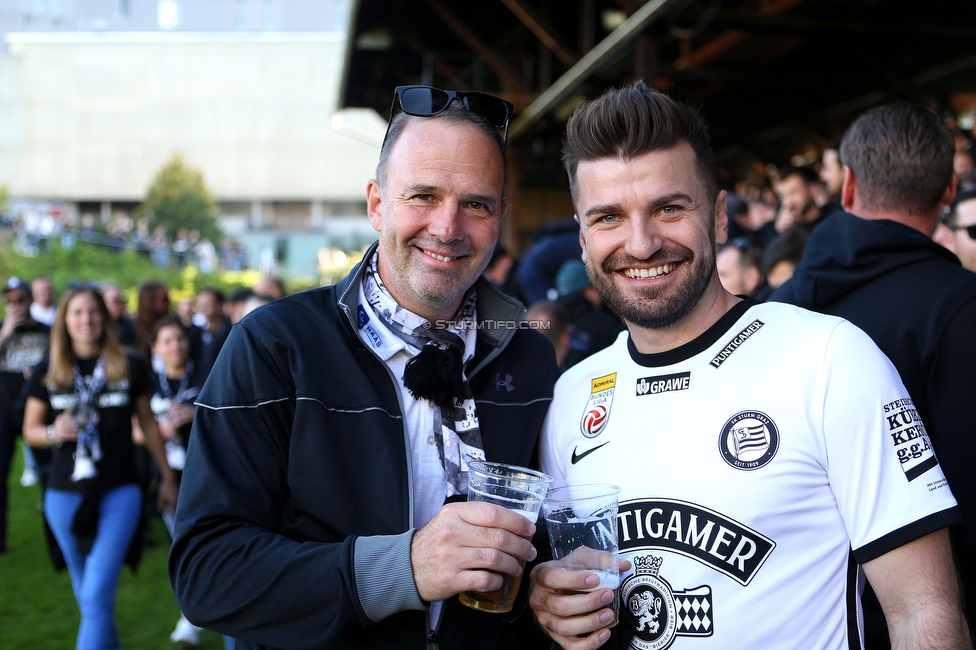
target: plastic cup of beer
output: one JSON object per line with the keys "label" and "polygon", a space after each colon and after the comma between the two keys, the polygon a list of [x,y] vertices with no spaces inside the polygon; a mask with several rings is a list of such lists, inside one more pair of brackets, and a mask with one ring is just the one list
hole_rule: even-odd
{"label": "plastic cup of beer", "polygon": [[585,591],[609,588],[614,590],[613,611],[615,616],[610,628],[619,621],[619,580],[617,518],[619,486],[600,484],[582,484],[550,489],[542,506],[542,513],[546,523],[555,565],[560,568],[572,571],[586,571],[597,575],[600,579],[599,585]]}
{"label": "plastic cup of beer", "polygon": [[[472,459],[468,464],[468,500],[489,502],[514,511],[535,523],[544,498],[552,479],[546,474],[522,467]],[[495,613],[511,612],[525,568],[522,563],[523,572],[516,576],[502,574],[504,581],[500,589],[490,592],[462,592],[459,596],[461,602],[467,606],[480,611]]]}

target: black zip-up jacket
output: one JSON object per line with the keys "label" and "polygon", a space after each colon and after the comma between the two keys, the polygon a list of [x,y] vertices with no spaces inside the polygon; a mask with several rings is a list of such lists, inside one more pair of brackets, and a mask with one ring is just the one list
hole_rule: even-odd
{"label": "black zip-up jacket", "polygon": [[[502,616],[477,612],[461,605],[456,597],[446,600],[435,635],[430,635],[427,612],[413,581],[409,552],[413,531],[411,472],[399,385],[387,366],[364,345],[355,330],[361,265],[339,284],[278,300],[256,311],[234,327],[199,398],[180,494],[175,537],[169,561],[170,577],[182,611],[194,623],[239,639],[238,648],[424,648],[428,645],[457,650],[549,647],[533,629],[528,612]],[[480,278],[477,285],[477,319],[496,326],[479,330],[475,356],[468,368],[487,459],[525,466],[534,465],[537,438],[552,395],[556,372],[553,350],[537,332],[517,328],[525,309]]]}
{"label": "black zip-up jacket", "polygon": [[976,389],[976,274],[962,268],[956,256],[915,229],[890,220],[868,220],[838,211],[813,232],[794,276],[774,293],[771,299],[846,318],[867,333],[895,365],[928,431],[942,468],[963,514],[962,535],[965,547],[956,547],[967,590],[969,615],[976,614],[976,487],[976,475],[971,468],[976,457],[976,427],[971,412]]}

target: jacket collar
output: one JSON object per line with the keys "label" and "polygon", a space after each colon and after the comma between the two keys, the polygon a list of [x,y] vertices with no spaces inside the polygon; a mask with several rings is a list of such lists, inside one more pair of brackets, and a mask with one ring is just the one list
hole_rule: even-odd
{"label": "jacket collar", "polygon": [[[526,312],[525,307],[518,301],[504,294],[482,275],[474,284],[477,292],[476,307],[478,324],[478,344],[469,377],[489,362],[505,348],[520,326]],[[336,286],[338,304],[348,324],[354,332],[358,329],[357,314],[359,303],[359,290],[367,267],[366,263],[379,247],[376,241],[365,253],[362,261],[343,279]]]}

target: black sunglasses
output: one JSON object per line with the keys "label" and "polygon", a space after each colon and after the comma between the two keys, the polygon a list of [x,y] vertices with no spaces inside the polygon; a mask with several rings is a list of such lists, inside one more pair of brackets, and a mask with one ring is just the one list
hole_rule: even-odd
{"label": "black sunglasses", "polygon": [[[507,145],[508,127],[513,108],[511,103],[491,95],[478,92],[460,92],[441,89],[429,86],[411,85],[396,87],[395,94],[391,108],[390,126],[398,110],[415,117],[433,117],[444,111],[457,99],[466,109],[485,120],[489,124],[501,132],[503,153]],[[384,138],[384,144],[389,132],[390,125]]]}
{"label": "black sunglasses", "polygon": [[976,240],[976,224],[966,226],[949,226],[953,232],[960,230],[965,230],[967,233],[970,239]]}

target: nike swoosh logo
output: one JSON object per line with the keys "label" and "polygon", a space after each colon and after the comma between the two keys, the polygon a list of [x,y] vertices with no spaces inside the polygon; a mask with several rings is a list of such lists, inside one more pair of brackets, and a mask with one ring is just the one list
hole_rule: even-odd
{"label": "nike swoosh logo", "polygon": [[597,446],[589,449],[578,455],[575,447],[571,459],[571,463],[575,465],[575,464],[588,455],[599,449],[609,443],[609,441]]}

